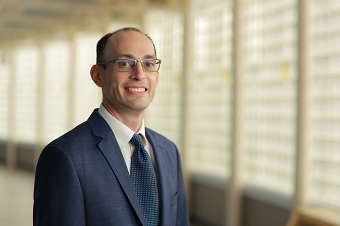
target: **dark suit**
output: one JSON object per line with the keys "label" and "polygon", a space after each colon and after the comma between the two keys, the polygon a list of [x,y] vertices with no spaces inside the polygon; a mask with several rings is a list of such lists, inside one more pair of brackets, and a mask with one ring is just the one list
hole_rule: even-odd
{"label": "dark suit", "polygon": [[[47,145],[41,154],[37,164],[35,180],[33,220],[35,226],[75,226],[80,225],[85,226],[146,225],[141,208],[122,154],[112,130],[98,112],[95,109],[89,119],[72,130]],[[160,226],[166,226],[174,225],[183,226],[189,225],[186,195],[183,180],[179,153],[175,145],[165,137],[151,130],[146,128],[146,136],[153,148],[156,166],[156,173],[158,180],[158,187],[160,211]]]}

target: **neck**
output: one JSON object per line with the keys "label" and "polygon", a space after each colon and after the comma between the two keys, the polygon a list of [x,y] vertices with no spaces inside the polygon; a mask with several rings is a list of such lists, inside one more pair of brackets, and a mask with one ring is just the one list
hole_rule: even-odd
{"label": "neck", "polygon": [[140,112],[141,111],[125,111],[121,110],[119,111],[112,106],[103,101],[103,103],[102,103],[104,107],[111,115],[124,124],[136,133],[137,133],[142,125],[144,115],[144,111]]}

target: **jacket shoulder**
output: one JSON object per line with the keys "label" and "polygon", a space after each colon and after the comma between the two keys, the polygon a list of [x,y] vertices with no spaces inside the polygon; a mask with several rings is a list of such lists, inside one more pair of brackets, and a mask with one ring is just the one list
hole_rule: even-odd
{"label": "jacket shoulder", "polygon": [[102,138],[106,136],[109,131],[110,133],[110,129],[106,122],[100,115],[97,110],[96,108],[90,116],[88,120],[80,124],[66,133],[52,141],[49,145],[55,145],[60,146],[69,145],[67,146],[77,145],[82,146],[82,144],[86,144],[91,143],[98,140],[98,138]]}
{"label": "jacket shoulder", "polygon": [[158,133],[155,131],[151,129],[147,128],[145,128],[147,136],[148,134],[149,136],[149,137],[158,139],[159,140],[166,145],[172,145],[176,146],[175,143],[163,135]]}
{"label": "jacket shoulder", "polygon": [[83,122],[69,131],[57,138],[49,143],[49,145],[55,145],[61,143],[68,143],[73,141],[80,140],[84,139],[84,137],[89,137],[87,136],[91,135],[91,130],[87,122]]}

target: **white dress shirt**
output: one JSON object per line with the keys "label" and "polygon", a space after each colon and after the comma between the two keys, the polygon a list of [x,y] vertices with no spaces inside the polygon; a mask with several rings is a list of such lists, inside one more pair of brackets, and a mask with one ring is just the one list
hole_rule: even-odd
{"label": "white dress shirt", "polygon": [[[128,127],[113,116],[108,112],[102,104],[101,103],[98,113],[104,118],[111,128],[115,136],[125,161],[127,168],[130,174],[131,163],[131,160],[134,149],[134,146],[129,142],[135,133]],[[156,173],[155,167],[155,163],[154,156],[151,144],[150,144],[145,135],[144,119],[140,128],[137,134],[141,134],[142,139],[144,146],[150,157],[155,171]]]}

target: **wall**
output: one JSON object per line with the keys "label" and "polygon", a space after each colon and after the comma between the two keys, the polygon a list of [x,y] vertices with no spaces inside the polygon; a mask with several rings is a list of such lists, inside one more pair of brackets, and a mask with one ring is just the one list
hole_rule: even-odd
{"label": "wall", "polygon": [[[203,226],[222,226],[226,220],[226,216],[224,215],[227,201],[227,183],[222,181],[221,179],[209,176],[194,174],[191,180],[191,188],[190,192],[191,204],[191,220],[196,223]],[[290,214],[290,207],[292,204],[292,200],[288,197],[268,191],[256,188],[245,188],[242,196],[241,219],[241,226],[285,226],[288,221]]]}

